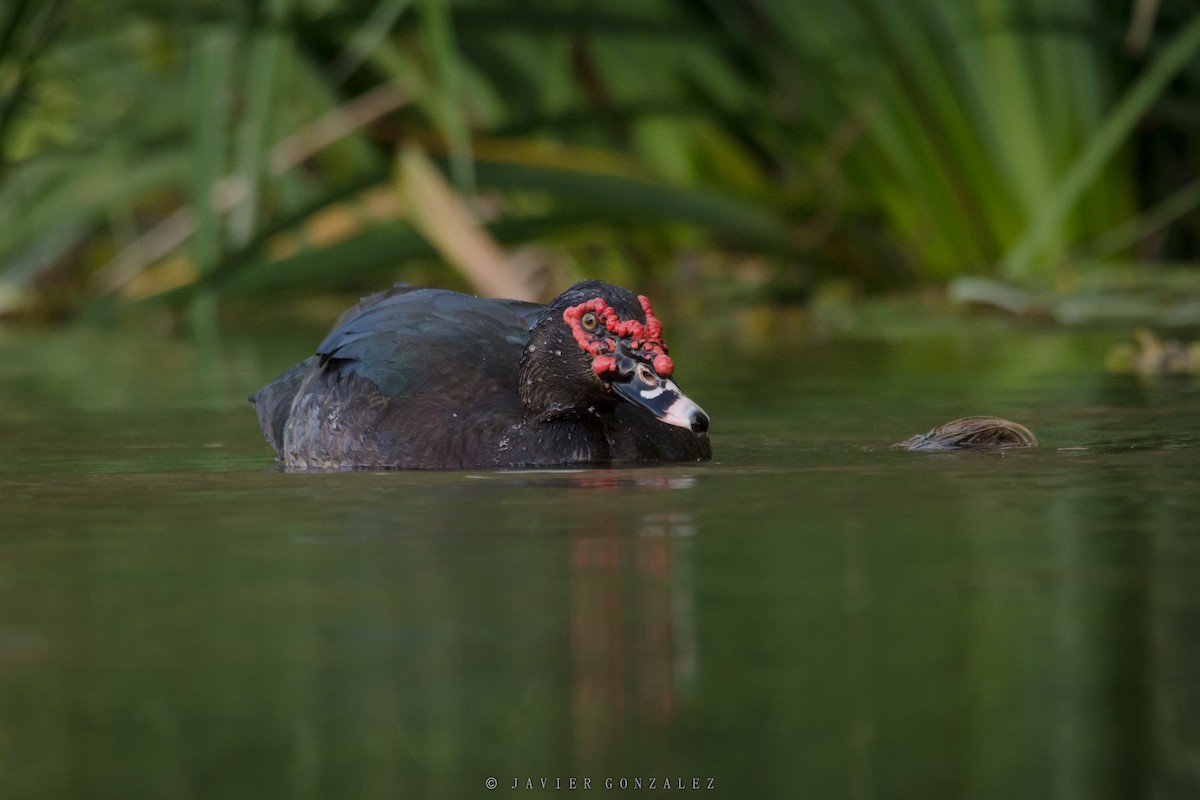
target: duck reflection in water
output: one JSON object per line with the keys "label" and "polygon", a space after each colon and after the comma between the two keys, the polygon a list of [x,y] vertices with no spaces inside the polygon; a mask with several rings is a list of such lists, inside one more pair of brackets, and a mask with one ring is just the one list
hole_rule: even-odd
{"label": "duck reflection in water", "polygon": [[627,730],[631,719],[648,724],[655,729],[665,729],[675,718],[680,690],[693,681],[697,669],[693,590],[686,553],[688,540],[695,534],[691,515],[679,513],[644,514],[632,535],[614,532],[597,534],[594,527],[572,540],[570,636],[573,678],[573,718],[581,754],[596,755],[619,745],[620,732]]}

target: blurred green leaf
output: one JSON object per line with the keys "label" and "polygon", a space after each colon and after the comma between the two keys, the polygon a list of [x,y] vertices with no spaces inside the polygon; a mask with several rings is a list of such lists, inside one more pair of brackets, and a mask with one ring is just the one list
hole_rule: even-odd
{"label": "blurred green leaf", "polygon": [[1002,264],[1003,273],[1013,278],[1027,277],[1035,259],[1062,223],[1066,215],[1114,152],[1125,141],[1153,103],[1161,96],[1164,86],[1183,68],[1200,58],[1200,15],[1196,15],[1171,41],[1132,86],[1091,137],[1053,192],[1034,215],[1028,227],[1006,255]]}
{"label": "blurred green leaf", "polygon": [[[487,230],[507,247],[539,242],[573,251],[565,262],[622,276],[615,251],[645,263],[670,264],[680,243],[725,254],[706,263],[733,265],[750,255],[767,266],[753,278],[803,291],[814,264],[869,288],[971,275],[1066,287],[1100,257],[1198,261],[1200,234],[1187,187],[1200,177],[1182,153],[1200,148],[1196,116],[1200,79],[1195,8],[1188,0],[1163,0],[1127,52],[1127,9],[1069,0],[1045,9],[1020,0],[821,3],[749,0],[612,0],[604,4],[545,4],[518,11],[501,0],[277,0],[257,5],[228,0],[178,5],[122,0],[65,0],[13,0],[0,16],[0,146],[9,157],[0,172],[0,278],[6,296],[74,304],[136,282],[122,297],[164,292],[184,281],[223,292],[250,285],[324,286],[327,281],[390,276],[409,262],[435,259],[428,247],[412,245],[402,209],[347,211],[347,188],[383,184],[395,152],[408,147],[437,157],[462,200],[489,208]],[[274,265],[269,240],[332,221],[355,229],[304,238],[304,249]],[[392,249],[382,255],[348,243],[360,236]]]}

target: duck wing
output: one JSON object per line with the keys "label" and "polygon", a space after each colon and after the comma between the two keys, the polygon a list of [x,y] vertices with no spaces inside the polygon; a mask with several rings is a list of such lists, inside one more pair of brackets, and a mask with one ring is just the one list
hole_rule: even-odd
{"label": "duck wing", "polygon": [[402,398],[416,394],[447,393],[470,398],[482,387],[507,382],[515,397],[517,366],[530,329],[543,306],[519,301],[486,299],[445,290],[418,288],[400,284],[389,290],[369,296],[341,316],[337,325],[317,348],[316,355],[321,369],[351,374],[372,381],[387,398]]}
{"label": "duck wing", "polygon": [[442,467],[486,461],[505,428],[521,420],[522,408],[516,386],[520,355],[542,306],[518,301],[483,299],[450,291],[399,286],[367,297],[343,314],[312,357],[297,365],[252,396],[264,434],[286,466],[305,468],[370,467],[387,466]]}

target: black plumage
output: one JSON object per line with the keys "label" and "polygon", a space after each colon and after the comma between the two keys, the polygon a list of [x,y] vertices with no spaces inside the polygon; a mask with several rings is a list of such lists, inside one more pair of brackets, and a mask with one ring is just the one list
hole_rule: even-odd
{"label": "black plumage", "polygon": [[290,369],[252,397],[265,435],[283,465],[292,469],[394,468],[437,469],[603,464],[619,461],[693,461],[711,458],[707,416],[677,389],[670,377],[673,367],[647,301],[621,288],[594,280],[576,284],[546,306],[508,300],[484,299],[449,291],[398,286],[367,298],[343,314],[312,357]]}

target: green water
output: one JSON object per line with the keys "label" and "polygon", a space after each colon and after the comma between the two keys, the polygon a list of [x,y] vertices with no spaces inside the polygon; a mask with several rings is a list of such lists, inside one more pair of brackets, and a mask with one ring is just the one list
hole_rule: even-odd
{"label": "green water", "polygon": [[[1200,779],[1200,383],[1190,379],[1141,382],[1099,370],[1112,335],[966,329],[892,341],[812,339],[767,353],[676,345],[679,383],[713,416],[714,464],[568,472],[286,475],[275,471],[245,396],[308,348],[309,333],[287,342],[232,335],[209,347],[95,331],[0,335],[0,798],[419,798],[648,795],[679,794],[734,797],[1077,798],[1197,797]],[[968,414],[998,414],[1029,425],[1045,446],[1006,454],[907,454],[886,444]]]}

